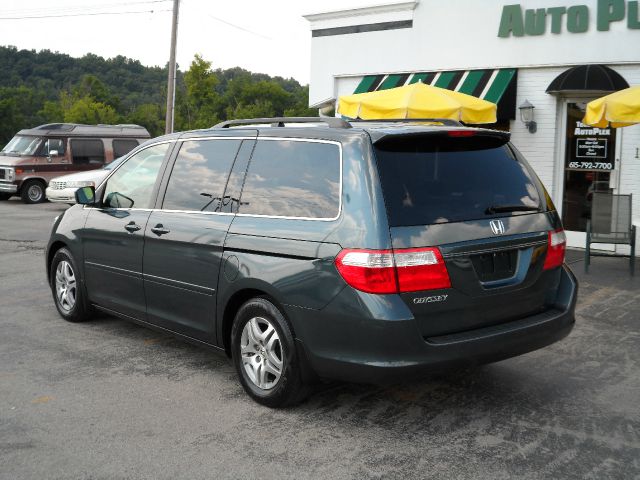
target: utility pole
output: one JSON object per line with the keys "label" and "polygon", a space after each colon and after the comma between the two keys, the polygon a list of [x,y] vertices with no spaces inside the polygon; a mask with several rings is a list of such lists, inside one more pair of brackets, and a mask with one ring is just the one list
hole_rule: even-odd
{"label": "utility pole", "polygon": [[174,126],[175,87],[176,83],[176,55],[177,33],[178,22],[179,0],[174,0],[173,6],[172,25],[168,79],[167,95],[166,118],[166,122],[165,133],[172,133]]}

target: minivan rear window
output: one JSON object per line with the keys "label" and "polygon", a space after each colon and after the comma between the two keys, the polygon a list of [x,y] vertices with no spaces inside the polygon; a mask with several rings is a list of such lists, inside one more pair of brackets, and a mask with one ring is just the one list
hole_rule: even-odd
{"label": "minivan rear window", "polygon": [[240,201],[239,213],[263,216],[271,216],[322,219],[329,219],[337,217],[340,204],[340,173],[341,169],[340,150],[336,144],[323,142],[284,140],[258,140],[251,158]]}
{"label": "minivan rear window", "polygon": [[439,135],[426,135],[417,137],[401,136],[385,139],[374,145],[390,226],[426,225],[488,218],[502,215],[528,213],[540,207],[540,193],[537,179],[526,164],[520,161],[502,139],[487,137],[450,137]]}

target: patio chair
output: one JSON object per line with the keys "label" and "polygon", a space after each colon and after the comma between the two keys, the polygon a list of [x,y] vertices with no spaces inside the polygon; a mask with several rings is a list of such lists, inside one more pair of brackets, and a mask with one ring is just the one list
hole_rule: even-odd
{"label": "patio chair", "polygon": [[[588,273],[590,261],[590,256],[609,256],[630,257],[630,274],[634,275],[636,227],[632,223],[632,195],[623,195],[598,192],[594,192],[592,199],[591,219],[587,222],[585,258],[585,272]],[[630,255],[616,254],[592,253],[590,247],[592,243],[630,245]]]}

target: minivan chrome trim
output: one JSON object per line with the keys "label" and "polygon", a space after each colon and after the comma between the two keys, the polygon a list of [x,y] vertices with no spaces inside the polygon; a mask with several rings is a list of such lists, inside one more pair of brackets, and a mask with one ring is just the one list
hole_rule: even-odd
{"label": "minivan chrome trim", "polygon": [[202,140],[251,140],[255,141],[257,138],[256,134],[252,136],[215,136],[197,137],[199,136],[191,137],[182,137],[175,140],[177,142],[195,141]]}
{"label": "minivan chrome trim", "polygon": [[[174,143],[187,141],[204,140],[220,140],[235,139],[261,141],[259,140],[276,141],[292,141],[312,143],[319,143],[332,144],[338,146],[340,167],[339,188],[338,200],[339,200],[337,216],[333,217],[304,217],[286,216],[266,215],[248,214],[224,212],[204,212],[189,210],[154,209],[142,208],[109,208],[110,210],[125,211],[142,211],[209,215],[236,216],[242,217],[265,218],[292,220],[317,221],[328,222],[337,220],[341,216],[343,204],[342,198],[343,188],[343,151],[341,142],[330,140],[287,137],[191,137],[162,141],[149,145],[135,152],[136,154],[141,151],[151,147],[166,143]],[[128,155],[96,188],[97,191],[132,155]],[[87,208],[87,204],[82,207]]]}
{"label": "minivan chrome trim", "polygon": [[443,258],[447,259],[452,258],[483,254],[497,252],[512,250],[516,250],[531,247],[536,247],[540,246],[547,245],[547,240],[538,240],[540,241],[535,241],[524,243],[515,244],[485,249],[481,249],[456,253],[452,253],[442,254]]}
{"label": "minivan chrome trim", "polygon": [[192,210],[184,210],[162,209],[151,209],[152,212],[157,213],[176,213],[189,214],[212,215],[231,216],[235,216],[236,214],[229,212],[208,212]]}

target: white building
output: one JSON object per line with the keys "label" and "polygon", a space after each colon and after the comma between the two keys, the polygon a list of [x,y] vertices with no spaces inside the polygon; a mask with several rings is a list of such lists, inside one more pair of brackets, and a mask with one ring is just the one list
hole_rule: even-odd
{"label": "white building", "polygon": [[[633,216],[640,220],[640,126],[602,130],[587,128],[580,123],[586,102],[627,86],[640,84],[640,1],[612,0],[520,0],[519,4],[496,0],[411,0],[389,2],[368,7],[306,15],[312,30],[310,105],[332,108],[339,96],[393,87],[418,81],[475,95],[498,103],[498,128],[510,130],[514,143],[528,159],[549,191],[563,218],[570,246],[585,247],[586,214],[590,207],[590,192],[611,189],[614,193],[633,194]],[[526,100],[533,104],[537,129],[533,134],[520,118],[518,107]]]}

